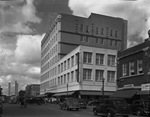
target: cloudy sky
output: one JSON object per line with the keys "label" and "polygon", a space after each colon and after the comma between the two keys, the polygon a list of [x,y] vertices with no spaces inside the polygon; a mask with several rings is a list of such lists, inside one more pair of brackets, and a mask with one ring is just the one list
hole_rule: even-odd
{"label": "cloudy sky", "polygon": [[91,12],[99,14],[107,15],[115,17],[120,17],[128,20],[128,48],[142,42],[146,38],[148,37],[147,32],[150,27],[150,0],[0,0],[0,84],[3,89],[3,94],[8,95],[8,83],[11,82],[12,86],[12,94],[14,94],[14,83],[16,80],[19,84],[19,90],[24,89],[27,84],[40,83],[40,60],[41,46],[40,48],[41,41],[52,21],[56,14],[57,13],[64,13],[76,15],[84,17],[88,17]]}

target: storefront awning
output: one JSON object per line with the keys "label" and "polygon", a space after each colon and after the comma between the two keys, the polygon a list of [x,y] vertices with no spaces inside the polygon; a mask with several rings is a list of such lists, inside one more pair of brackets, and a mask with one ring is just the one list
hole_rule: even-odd
{"label": "storefront awning", "polygon": [[[52,96],[65,96],[66,95],[67,97],[67,92],[62,92],[64,93],[57,93]],[[68,92],[68,95],[71,95],[75,92]]]}
{"label": "storefront awning", "polygon": [[[102,92],[98,91],[80,91],[80,94],[83,95],[90,95],[93,96],[91,95],[96,96],[101,96],[102,94]],[[109,96],[113,94],[115,92],[104,92],[104,96],[105,95]]]}
{"label": "storefront awning", "polygon": [[131,98],[140,90],[138,89],[126,89],[128,90],[123,90],[117,91],[112,95],[111,96],[111,97],[122,98]]}
{"label": "storefront awning", "polygon": [[40,98],[44,97],[43,98],[48,96],[45,94],[40,94],[42,95],[38,95],[34,97],[42,97]]}
{"label": "storefront awning", "polygon": [[142,90],[138,92],[137,95],[148,95],[149,94],[150,96],[150,90]]}

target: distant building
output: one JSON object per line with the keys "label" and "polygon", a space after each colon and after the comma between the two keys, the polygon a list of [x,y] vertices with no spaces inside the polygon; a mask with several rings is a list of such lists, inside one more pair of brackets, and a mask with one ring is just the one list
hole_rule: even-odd
{"label": "distant building", "polygon": [[26,96],[26,91],[24,90],[20,90],[19,92],[19,96],[22,97]]}
{"label": "distant building", "polygon": [[141,97],[144,98],[148,98],[150,94],[150,36],[149,38],[144,41],[144,42],[133,47],[127,49],[123,51],[118,52],[118,56],[117,73],[117,92],[112,96],[117,97],[122,97],[124,98],[133,100]]}
{"label": "distant building", "polygon": [[0,84],[0,97],[2,94],[2,89]]}
{"label": "distant building", "polygon": [[30,97],[35,96],[40,94],[40,85],[38,84],[30,84],[32,85],[27,85],[26,88],[26,96]]}
{"label": "distant building", "polygon": [[19,95],[18,94],[18,84],[16,80],[15,82],[15,96]]}
{"label": "distant building", "polygon": [[8,86],[8,96],[11,96],[11,83],[9,81]]}
{"label": "distant building", "polygon": [[102,15],[94,14],[93,13],[87,18],[86,18],[65,14],[59,14],[56,18],[43,39],[41,43],[41,79],[40,92],[41,94],[48,93],[56,93],[55,96],[68,95],[66,94],[85,97],[96,96],[101,96],[102,94],[101,90],[102,86],[102,78],[105,78],[105,86],[104,91],[105,89],[105,95],[110,96],[112,92],[116,91],[116,61],[117,51],[126,49],[127,41],[127,21],[120,18],[116,18]]}

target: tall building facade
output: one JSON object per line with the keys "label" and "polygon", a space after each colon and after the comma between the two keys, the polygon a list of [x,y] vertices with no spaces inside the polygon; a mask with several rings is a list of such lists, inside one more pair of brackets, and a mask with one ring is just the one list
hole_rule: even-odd
{"label": "tall building facade", "polygon": [[[105,79],[105,91],[115,91],[115,87],[116,85],[115,81],[116,75],[116,59],[117,51],[126,49],[127,39],[127,21],[120,18],[116,18],[112,17],[95,14],[92,13],[88,18],[86,18],[65,14],[58,14],[58,15],[43,39],[41,43],[41,79],[40,92],[41,94],[49,92],[62,93],[68,91],[78,91],[79,94],[86,93],[82,91],[100,91],[102,86],[102,77],[106,78]],[[70,66],[78,59],[78,63],[72,68]],[[67,64],[69,66],[66,68]]]}
{"label": "tall building facade", "polygon": [[27,85],[26,88],[25,93],[26,91],[26,96],[29,97],[31,97],[36,96],[40,94],[40,85],[38,84],[30,84],[32,85]]}
{"label": "tall building facade", "polygon": [[119,51],[118,53],[118,57],[117,74],[117,92],[113,95],[111,96],[116,97],[120,97],[125,98],[132,101],[133,100],[137,98],[150,98],[150,36],[149,38],[144,40],[146,41],[133,47],[127,49],[123,51]]}

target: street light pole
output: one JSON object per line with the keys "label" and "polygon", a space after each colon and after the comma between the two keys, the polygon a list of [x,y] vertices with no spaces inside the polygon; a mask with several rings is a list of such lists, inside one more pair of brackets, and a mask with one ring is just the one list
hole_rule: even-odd
{"label": "street light pole", "polygon": [[68,96],[68,82],[67,84],[67,98]]}
{"label": "street light pole", "polygon": [[102,78],[102,102],[104,99],[104,84],[105,78]]}

